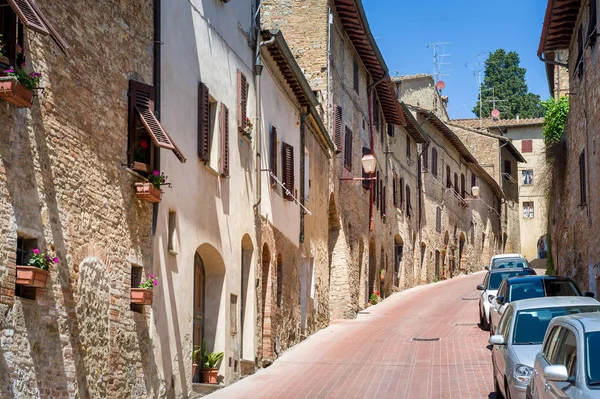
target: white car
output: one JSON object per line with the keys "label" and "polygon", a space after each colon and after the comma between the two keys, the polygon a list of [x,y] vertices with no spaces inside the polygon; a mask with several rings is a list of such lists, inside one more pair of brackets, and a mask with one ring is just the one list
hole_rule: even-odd
{"label": "white car", "polygon": [[547,330],[541,352],[536,355],[534,370],[527,389],[527,397],[537,399],[572,398],[588,399],[600,398],[600,313],[590,313],[559,317],[552,320]]}
{"label": "white car", "polygon": [[[512,260],[519,261],[523,265],[522,268],[529,268],[530,266],[525,257],[521,254],[515,253],[510,254],[501,254],[495,255],[491,258],[489,266],[485,266],[485,270],[491,270],[497,268],[498,264],[504,261]],[[515,266],[507,266],[510,267],[517,267]]]}
{"label": "white car", "polygon": [[477,288],[481,293],[479,300],[479,311],[480,325],[482,329],[489,330],[491,321],[490,310],[494,305],[498,289],[501,283],[508,278],[525,274],[526,275],[533,273],[536,273],[532,270],[514,269],[497,269],[488,272],[485,277],[483,284],[478,285]]}

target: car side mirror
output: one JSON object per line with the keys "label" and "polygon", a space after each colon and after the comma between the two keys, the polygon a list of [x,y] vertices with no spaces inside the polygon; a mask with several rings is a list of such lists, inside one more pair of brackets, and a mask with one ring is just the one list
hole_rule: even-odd
{"label": "car side mirror", "polygon": [[485,289],[485,288],[483,284],[480,284],[477,286],[477,290],[484,291]]}
{"label": "car side mirror", "polygon": [[485,271],[486,270],[489,270],[489,266],[484,266]]}
{"label": "car side mirror", "polygon": [[496,298],[496,302],[500,305],[504,304],[504,298],[503,296],[499,296],[497,297]]}
{"label": "car side mirror", "polygon": [[584,295],[586,297],[594,298],[595,297],[594,293],[590,292],[585,292]]}
{"label": "car side mirror", "polygon": [[488,343],[494,345],[506,345],[504,338],[502,335],[494,335],[490,337]]}
{"label": "car side mirror", "polygon": [[563,365],[549,365],[544,368],[543,373],[546,380],[556,382],[565,382],[569,380],[569,376],[566,367]]}

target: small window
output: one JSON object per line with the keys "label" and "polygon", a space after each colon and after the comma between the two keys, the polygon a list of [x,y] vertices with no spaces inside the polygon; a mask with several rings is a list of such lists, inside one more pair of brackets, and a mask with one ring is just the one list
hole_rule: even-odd
{"label": "small window", "polygon": [[522,179],[523,185],[533,185],[533,170],[531,169],[527,170],[522,170]]}
{"label": "small window", "polygon": [[395,136],[395,129],[393,124],[389,123],[387,125],[387,132],[388,136],[393,137]]}
{"label": "small window", "polygon": [[360,94],[359,89],[360,85],[359,74],[359,67],[358,62],[354,59],[353,66],[353,80],[354,90],[356,94]]}
{"label": "small window", "polygon": [[432,160],[431,171],[433,176],[437,178],[438,174],[438,156],[436,148],[432,148]]}
{"label": "small window", "polygon": [[446,188],[452,188],[452,184],[451,171],[449,166],[446,166]]}
{"label": "small window", "polygon": [[585,154],[585,150],[580,154],[579,161],[579,166],[580,188],[580,205],[582,206],[586,205],[587,201],[586,184],[586,175]]}
{"label": "small window", "polygon": [[407,184],[406,187],[406,213],[409,218],[412,214],[411,199],[410,188]]}
{"label": "small window", "polygon": [[526,218],[533,218],[534,216],[534,202],[530,201],[526,202],[523,202],[523,217]]}
{"label": "small window", "polygon": [[510,160],[505,160],[504,163],[504,173],[508,175],[512,175],[512,164]]}
{"label": "small window", "polygon": [[176,211],[169,211],[168,218],[168,251],[175,253],[177,252],[176,237]]}
{"label": "small window", "polygon": [[407,133],[406,138],[406,157],[408,162],[410,162],[411,154],[411,147],[410,138]]}
{"label": "small window", "polygon": [[239,69],[237,72],[237,86],[238,108],[238,129],[240,133],[244,133],[248,124],[247,110],[248,98],[249,85],[247,81],[246,77]]}
{"label": "small window", "polygon": [[424,170],[427,170],[429,165],[428,154],[429,156],[429,150],[428,146],[424,146],[422,154],[422,166]]}
{"label": "small window", "polygon": [[352,171],[352,161],[353,139],[353,132],[347,125],[345,128],[344,152],[344,165],[348,171]]}
{"label": "small window", "polygon": [[531,140],[522,140],[521,143],[522,151],[520,152],[525,153],[529,153],[533,152],[533,141]]}
{"label": "small window", "polygon": [[[26,238],[20,235],[17,237],[16,260],[16,264],[20,266],[24,266],[28,265],[29,260],[32,255],[32,250],[38,247],[38,243],[37,239],[33,238]],[[34,300],[36,299],[36,287],[31,287],[19,285],[15,285],[15,296],[27,299]]]}

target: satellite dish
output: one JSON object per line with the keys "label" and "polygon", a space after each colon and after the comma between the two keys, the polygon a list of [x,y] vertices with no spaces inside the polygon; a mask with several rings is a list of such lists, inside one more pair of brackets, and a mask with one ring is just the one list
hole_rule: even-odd
{"label": "satellite dish", "polygon": [[491,111],[491,113],[492,117],[497,118],[501,115],[500,114],[499,110],[495,109]]}
{"label": "satellite dish", "polygon": [[443,80],[442,82],[441,80],[436,83],[436,88],[441,91],[442,90],[445,88],[445,84]]}

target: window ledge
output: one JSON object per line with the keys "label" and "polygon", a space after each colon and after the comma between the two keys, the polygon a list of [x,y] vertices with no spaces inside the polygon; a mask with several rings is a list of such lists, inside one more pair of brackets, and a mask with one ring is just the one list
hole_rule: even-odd
{"label": "window ledge", "polygon": [[135,177],[142,180],[147,181],[147,178],[142,175],[138,172],[128,167],[124,167],[125,171],[129,173]]}
{"label": "window ledge", "polygon": [[205,163],[204,166],[206,170],[217,177],[219,177],[222,175],[219,172],[212,168],[209,164]]}

